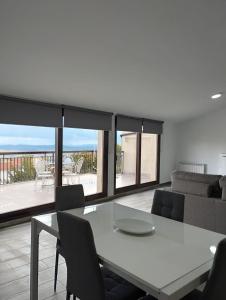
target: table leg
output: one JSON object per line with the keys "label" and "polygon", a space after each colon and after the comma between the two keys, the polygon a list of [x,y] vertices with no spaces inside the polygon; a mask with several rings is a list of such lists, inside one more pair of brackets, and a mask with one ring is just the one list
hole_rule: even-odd
{"label": "table leg", "polygon": [[31,248],[30,267],[30,300],[38,300],[38,278],[39,260],[39,235],[41,230],[40,229],[38,223],[35,219],[32,219],[31,222]]}

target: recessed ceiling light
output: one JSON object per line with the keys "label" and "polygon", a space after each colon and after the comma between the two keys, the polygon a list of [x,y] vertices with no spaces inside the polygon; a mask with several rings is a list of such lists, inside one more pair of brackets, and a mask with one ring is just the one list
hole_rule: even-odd
{"label": "recessed ceiling light", "polygon": [[218,99],[222,97],[222,93],[218,93],[213,95],[212,94],[211,99],[216,100],[214,99]]}

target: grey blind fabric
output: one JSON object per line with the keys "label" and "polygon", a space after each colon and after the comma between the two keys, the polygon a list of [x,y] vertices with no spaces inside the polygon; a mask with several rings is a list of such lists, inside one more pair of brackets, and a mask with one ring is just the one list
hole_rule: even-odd
{"label": "grey blind fabric", "polygon": [[143,119],[143,132],[146,133],[158,134],[162,134],[163,130],[163,123],[162,121],[158,121],[146,119]]}
{"label": "grey blind fabric", "polygon": [[80,108],[74,108],[64,107],[64,127],[79,128],[110,131],[111,129],[112,131],[112,113],[105,112],[93,110],[84,109]]}
{"label": "grey blind fabric", "polygon": [[62,109],[60,106],[30,101],[9,97],[4,96],[0,96],[0,123],[4,124],[23,125],[39,126],[50,127],[62,127]]}
{"label": "grey blind fabric", "polygon": [[138,118],[121,115],[117,115],[116,118],[117,131],[118,130],[123,131],[138,132],[142,132],[142,119]]}

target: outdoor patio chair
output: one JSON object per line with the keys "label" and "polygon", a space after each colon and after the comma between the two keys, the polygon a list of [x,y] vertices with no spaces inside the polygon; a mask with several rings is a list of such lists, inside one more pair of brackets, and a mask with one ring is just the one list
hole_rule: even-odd
{"label": "outdoor patio chair", "polygon": [[[77,162],[75,163],[72,159],[71,157],[67,157],[64,161],[63,166],[63,176],[67,178],[67,185],[69,185],[71,179],[71,184],[80,183],[80,177],[81,169],[83,165],[84,161],[84,157],[79,158]],[[74,182],[76,181],[72,179],[74,178],[78,178],[78,182]]]}
{"label": "outdoor patio chair", "polygon": [[75,163],[71,157],[70,156],[66,156],[64,159],[63,164],[63,177],[65,177],[67,181],[67,185],[69,185],[69,180],[74,174],[75,167]]}
{"label": "outdoor patio chair", "polygon": [[78,183],[80,183],[80,175],[81,171],[84,161],[84,157],[80,157],[82,158],[79,158],[75,166],[75,173],[78,177]]}
{"label": "outdoor patio chair", "polygon": [[38,159],[37,161],[36,159],[34,166],[36,173],[35,182],[37,187],[37,183],[39,179],[40,179],[42,183],[42,187],[49,184],[46,183],[49,181],[54,179],[54,176],[52,172],[48,170],[47,170],[46,166],[46,162],[42,159]]}

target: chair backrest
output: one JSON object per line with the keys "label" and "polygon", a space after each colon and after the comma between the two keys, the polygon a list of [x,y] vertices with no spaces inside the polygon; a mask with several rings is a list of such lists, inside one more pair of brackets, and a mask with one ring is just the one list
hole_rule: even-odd
{"label": "chair backrest", "polygon": [[36,160],[35,161],[34,166],[37,174],[39,174],[43,172],[45,172],[46,168],[46,164],[44,160],[42,159],[38,159]]}
{"label": "chair backrest", "polygon": [[84,157],[81,157],[77,162],[75,168],[76,168],[76,172],[80,174],[82,166],[84,161]]}
{"label": "chair backrest", "polygon": [[84,207],[85,205],[85,200],[83,186],[80,184],[75,184],[77,185],[72,185],[56,187],[55,196],[56,210],[58,211],[62,211],[75,208]]}
{"label": "chair backrest", "polygon": [[66,171],[74,172],[73,171],[75,165],[75,162],[74,161],[70,155],[66,155],[63,160],[63,169]]}
{"label": "chair backrest", "polygon": [[60,238],[67,266],[67,291],[82,300],[94,300],[92,299],[104,300],[105,298],[104,285],[96,251],[92,230],[89,222],[85,220],[65,212],[58,212],[57,214]]}
{"label": "chair backrest", "polygon": [[155,214],[161,216],[178,221],[183,222],[184,216],[184,202],[185,196],[182,194],[161,190],[156,190],[154,196],[152,210],[152,214]]}
{"label": "chair backrest", "polygon": [[201,299],[204,300],[225,300],[226,298],[226,239],[223,239],[218,245],[217,250],[215,254],[213,265],[209,274],[209,276],[205,287],[203,291]]}
{"label": "chair backrest", "polygon": [[73,162],[72,158],[69,156],[65,156],[63,159],[63,164],[72,164]]}

